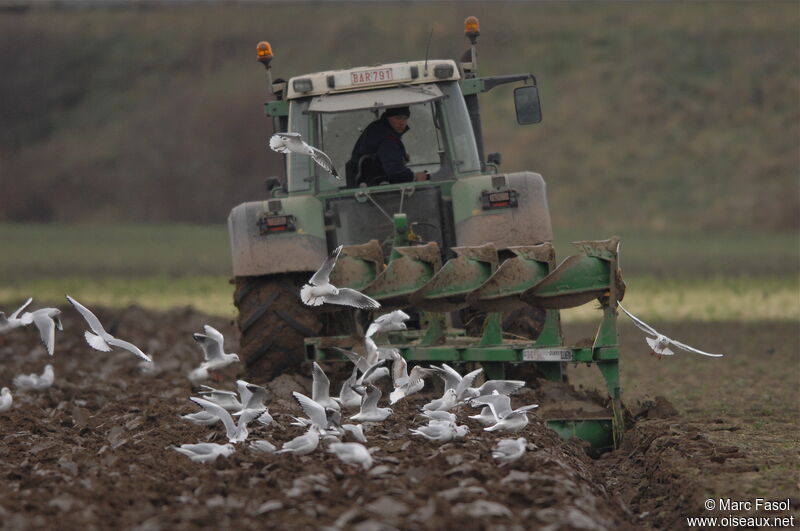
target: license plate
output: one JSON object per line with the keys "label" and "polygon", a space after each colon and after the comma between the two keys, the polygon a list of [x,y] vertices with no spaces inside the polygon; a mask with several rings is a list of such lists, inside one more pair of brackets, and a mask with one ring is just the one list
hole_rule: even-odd
{"label": "license plate", "polygon": [[573,357],[572,350],[565,348],[535,348],[531,349],[523,349],[523,361],[537,361],[560,362],[565,362],[572,361]]}
{"label": "license plate", "polygon": [[350,73],[351,78],[350,81],[352,85],[360,85],[392,81],[393,79],[393,72],[391,68],[381,68],[379,69],[363,70]]}

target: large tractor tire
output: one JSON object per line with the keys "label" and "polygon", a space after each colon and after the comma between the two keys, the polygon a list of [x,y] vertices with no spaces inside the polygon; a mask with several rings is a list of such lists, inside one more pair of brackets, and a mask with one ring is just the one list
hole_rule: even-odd
{"label": "large tractor tire", "polygon": [[305,359],[304,338],[319,335],[323,327],[322,318],[299,300],[299,289],[309,276],[305,273],[286,274],[252,277],[235,277],[234,303],[239,311],[237,322],[240,333],[240,357],[246,366],[248,374],[256,375],[261,379],[270,380],[285,372],[295,372]]}

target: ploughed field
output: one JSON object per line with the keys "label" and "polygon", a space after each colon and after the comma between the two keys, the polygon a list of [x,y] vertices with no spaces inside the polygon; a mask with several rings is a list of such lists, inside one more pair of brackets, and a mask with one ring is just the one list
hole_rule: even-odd
{"label": "ploughed field", "polygon": [[[731,391],[731,386],[714,380],[720,366],[683,356],[661,361],[648,357],[642,337],[627,326],[621,327],[623,384],[641,404],[628,403],[630,425],[621,449],[591,460],[577,441],[561,441],[533,412],[530,424],[519,434],[490,434],[468,416],[478,412],[466,407],[456,411],[460,423],[471,428],[466,437],[443,445],[409,434],[409,429],[426,423],[417,410],[438,392],[433,385],[393,406],[394,412],[384,423],[369,425],[365,431],[375,463],[368,472],[346,465],[321,448],[307,456],[255,453],[244,442],[233,455],[209,465],[193,463],[170,446],[205,441],[227,443],[221,423],[213,427],[195,426],[178,416],[198,410],[187,398],[196,395],[186,375],[203,356],[190,335],[207,323],[222,331],[233,351],[237,332],[230,322],[185,308],[153,313],[134,306],[124,310],[93,308],[103,323],[115,323],[117,337],[132,341],[154,357],[155,372],[141,371],[138,359],[123,350],[104,354],[90,349],[83,337],[84,321],[67,305],[61,307],[65,331],[56,334],[55,357],[47,356],[34,328],[18,329],[0,337],[0,386],[10,386],[14,375],[41,371],[47,362],[55,366],[55,385],[44,391],[15,391],[13,410],[0,415],[0,524],[8,529],[78,528],[193,529],[201,527],[276,528],[406,529],[601,528],[683,527],[685,516],[707,516],[702,501],[711,496],[750,496],[758,486],[768,498],[797,498],[797,450],[779,448],[797,438],[796,422],[783,423],[768,453],[749,435],[752,424],[743,413],[726,412],[702,397]],[[756,327],[707,324],[680,324],[681,340],[704,339],[697,347],[729,353],[722,375],[746,356],[756,376],[747,382],[758,387],[785,363],[797,362],[796,347],[779,347],[771,352],[732,352],[753,340]],[[292,389],[310,394],[310,373],[284,376],[267,384],[237,364],[225,370],[217,387],[231,389],[237,375],[271,390],[269,410],[276,422],[267,427],[253,422],[249,440],[266,439],[279,447],[304,431],[289,424],[300,411],[291,398]],[[681,417],[667,399],[643,400],[652,394],[642,387],[674,376],[676,388],[686,385],[680,367],[690,371],[689,384],[702,389],[695,402],[677,397]],[[500,438],[526,436],[530,447],[520,460],[501,467],[491,458],[491,449]],[[546,399],[551,387],[535,382],[513,396],[513,407]],[[795,345],[796,326],[776,324],[762,333],[777,345]],[[797,418],[796,388],[781,396],[795,402],[774,414]],[[597,394],[566,388],[576,400],[591,400]],[[590,386],[592,376],[576,373],[574,377]],[[572,331],[576,337],[593,332],[588,326]],[[767,389],[761,403],[774,403]],[[751,444],[735,438],[745,431]],[[742,380],[740,395],[751,393]],[[332,389],[341,382],[332,375]]]}

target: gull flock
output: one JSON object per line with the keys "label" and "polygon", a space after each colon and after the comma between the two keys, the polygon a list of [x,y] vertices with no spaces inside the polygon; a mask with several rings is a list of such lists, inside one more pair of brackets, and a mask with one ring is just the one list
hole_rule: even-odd
{"label": "gull flock", "polygon": [[[394,404],[424,389],[425,382],[435,376],[443,382],[443,394],[420,407],[419,414],[424,423],[409,430],[410,436],[441,444],[470,436],[469,426],[459,424],[455,412],[467,406],[479,412],[468,417],[484,425],[483,431],[516,434],[528,425],[530,413],[539,406],[533,403],[512,409],[510,395],[524,386],[526,382],[517,380],[488,380],[478,387],[474,384],[484,369],[478,368],[464,375],[445,363],[428,367],[414,366],[409,372],[407,362],[397,349],[377,346],[374,338],[377,334],[405,329],[409,315],[399,309],[378,317],[370,324],[364,338],[364,355],[344,349],[337,350],[352,363],[352,373],[342,384],[338,396],[332,396],[330,380],[318,363],[312,362],[312,388],[310,397],[296,391],[291,394],[304,416],[293,416],[291,425],[304,428],[304,433],[278,447],[264,439],[250,441],[246,448],[255,452],[280,454],[309,455],[322,447],[344,463],[366,470],[373,466],[373,455],[377,448],[367,448],[369,430],[377,424],[391,422]],[[209,379],[219,381],[221,369],[240,361],[237,354],[225,352],[223,334],[206,324],[202,332],[191,335],[203,351],[203,361],[187,375],[199,395],[188,398],[199,410],[180,416],[186,421],[202,426],[223,425],[227,443],[202,442],[182,444],[171,448],[195,462],[207,464],[232,455],[248,441],[249,427],[254,421],[267,428],[275,424],[266,404],[271,395],[265,388],[242,380],[236,380],[234,392],[199,383]],[[300,292],[301,301],[310,306],[331,303],[366,309],[379,309],[378,302],[354,290],[331,286],[329,276],[341,251],[341,246],[335,249]],[[30,312],[25,311],[33,300],[29,299],[8,317],[0,311],[0,334],[34,324],[49,356],[54,354],[56,330],[63,330],[58,308],[44,308]],[[83,332],[86,342],[94,350],[108,352],[115,348],[130,352],[152,367],[153,360],[134,344],[116,337],[106,330],[94,313],[68,294],[66,300],[83,318],[90,329]],[[524,437],[500,439],[492,451],[493,458],[502,466],[521,458],[530,446]],[[646,338],[654,353],[671,356],[670,344],[694,353],[714,356],[665,337],[622,308],[638,327],[657,338]],[[53,365],[47,364],[42,374],[17,375],[12,383],[20,391],[42,391],[54,385]],[[0,389],[0,414],[13,408],[13,397],[8,386]],[[388,379],[393,389],[382,407],[383,393],[376,383]]]}

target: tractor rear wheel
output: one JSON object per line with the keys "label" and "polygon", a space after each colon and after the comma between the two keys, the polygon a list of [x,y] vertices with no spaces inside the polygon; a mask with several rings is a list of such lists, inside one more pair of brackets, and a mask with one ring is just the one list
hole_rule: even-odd
{"label": "tractor rear wheel", "polygon": [[322,319],[313,310],[302,303],[299,296],[299,289],[308,277],[307,273],[290,273],[288,274],[235,278],[234,303],[239,312],[237,323],[240,333],[240,356],[245,364],[248,372],[268,381],[285,372],[295,371],[305,359],[304,338],[318,335],[322,328]]}
{"label": "tractor rear wheel", "polygon": [[304,339],[310,337],[354,334],[355,324],[352,310],[340,307],[312,308],[302,303],[299,295],[300,289],[310,276],[312,272],[300,272],[274,275],[242,277],[235,277],[234,303],[239,312],[237,323],[240,333],[239,357],[244,361],[248,373],[264,380],[270,380],[285,372],[295,372],[306,359]]}

